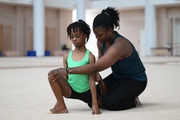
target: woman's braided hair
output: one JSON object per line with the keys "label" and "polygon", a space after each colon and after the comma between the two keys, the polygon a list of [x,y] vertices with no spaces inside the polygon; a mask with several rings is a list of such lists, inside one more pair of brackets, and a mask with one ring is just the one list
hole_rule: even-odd
{"label": "woman's braided hair", "polygon": [[101,13],[96,16],[93,22],[93,28],[100,27],[102,27],[106,29],[106,30],[110,29],[114,29],[118,27],[119,27],[119,21],[120,23],[119,14],[118,10],[117,10],[113,7],[109,7],[107,8],[102,10]]}

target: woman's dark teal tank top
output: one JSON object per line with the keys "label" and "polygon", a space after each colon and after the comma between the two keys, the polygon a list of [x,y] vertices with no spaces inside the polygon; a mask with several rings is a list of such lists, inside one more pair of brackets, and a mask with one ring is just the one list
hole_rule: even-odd
{"label": "woman's dark teal tank top", "polygon": [[[147,77],[145,71],[145,67],[143,65],[142,61],[141,61],[137,52],[135,48],[132,43],[128,40],[132,46],[133,50],[131,55],[127,58],[119,58],[116,63],[112,66],[111,67],[113,73],[112,73],[115,78],[119,79],[126,78],[130,78],[141,81],[147,81]],[[114,42],[118,37],[123,37],[124,39],[124,37],[120,35],[120,34],[116,32],[116,35],[114,39],[113,40],[113,44]],[[103,44],[103,55],[106,48],[106,44]]]}

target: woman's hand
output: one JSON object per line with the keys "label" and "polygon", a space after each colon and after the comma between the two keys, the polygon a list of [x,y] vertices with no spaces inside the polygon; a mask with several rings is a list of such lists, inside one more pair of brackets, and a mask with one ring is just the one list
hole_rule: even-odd
{"label": "woman's hand", "polygon": [[48,73],[48,77],[54,80],[51,80],[54,82],[56,79],[65,75],[66,75],[66,69],[64,68],[59,68],[57,69],[52,70]]}
{"label": "woman's hand", "polygon": [[92,113],[93,115],[96,114],[98,115],[101,114],[101,113],[98,107],[98,103],[92,103]]}

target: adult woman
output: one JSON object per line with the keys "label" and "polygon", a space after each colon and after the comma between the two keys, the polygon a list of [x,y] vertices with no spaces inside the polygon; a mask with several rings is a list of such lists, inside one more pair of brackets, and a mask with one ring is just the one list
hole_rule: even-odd
{"label": "adult woman", "polygon": [[[55,76],[55,77],[73,73],[74,74],[92,74],[106,69],[110,67],[112,68],[112,73],[108,76],[99,82],[97,86],[97,94],[102,97],[98,97],[99,100],[102,100],[102,104],[103,108],[110,110],[123,110],[127,109],[132,108],[140,104],[140,101],[136,98],[145,90],[147,82],[147,78],[144,67],[139,57],[137,52],[131,42],[114,30],[117,27],[119,27],[119,11],[112,7],[107,8],[102,10],[101,13],[96,16],[93,22],[93,30],[95,35],[97,39],[98,53],[99,54],[98,59],[95,63],[87,65],[81,67],[71,68],[60,68],[52,71],[47,75],[51,76]],[[102,92],[98,89],[101,88]]]}

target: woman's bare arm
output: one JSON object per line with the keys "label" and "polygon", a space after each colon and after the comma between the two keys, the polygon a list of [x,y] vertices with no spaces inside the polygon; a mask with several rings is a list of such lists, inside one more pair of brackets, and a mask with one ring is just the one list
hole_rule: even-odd
{"label": "woman's bare arm", "polygon": [[[132,51],[132,47],[128,41],[124,38],[117,38],[115,42],[111,45],[103,56],[98,59],[95,63],[89,64],[84,66],[71,68],[70,73],[75,74],[93,74],[101,71],[106,69],[110,67],[121,57],[121,58],[125,58],[131,55]],[[68,73],[66,73],[66,69],[62,68],[59,68],[57,71],[53,71],[53,74],[61,74],[59,75],[63,76]]]}
{"label": "woman's bare arm", "polygon": [[[85,74],[91,74],[96,73],[100,71],[104,70],[110,67],[121,57],[123,57],[123,58],[127,57],[131,54],[132,50],[132,47],[128,41],[124,38],[118,38],[108,49],[105,54],[98,59],[94,64],[90,64],[80,67],[76,67],[71,69],[71,72],[74,74],[80,74],[78,73]],[[62,73],[63,73],[63,71],[59,71]]]}

